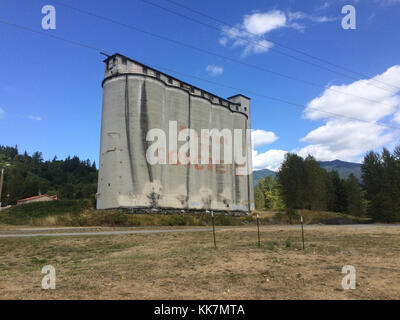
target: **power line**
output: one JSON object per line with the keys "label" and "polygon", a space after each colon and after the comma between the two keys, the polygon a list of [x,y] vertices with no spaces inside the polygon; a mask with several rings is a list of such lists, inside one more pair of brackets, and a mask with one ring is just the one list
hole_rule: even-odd
{"label": "power line", "polygon": [[157,69],[161,69],[178,74],[192,78],[202,81],[207,82],[211,84],[216,85],[237,91],[246,93],[255,96],[257,96],[283,103],[299,107],[317,111],[323,113],[328,114],[331,116],[338,118],[344,118],[350,120],[379,125],[380,126],[398,130],[400,130],[400,127],[391,126],[386,124],[381,123],[362,119],[353,117],[345,116],[345,115],[322,110],[318,108],[313,107],[309,107],[302,104],[293,102],[283,99],[274,97],[256,92],[248,90],[235,87],[218,82],[213,81],[195,76],[180,72],[167,68],[161,66],[153,65],[153,67]]}
{"label": "power line", "polygon": [[7,21],[1,20],[0,19],[0,23],[18,28],[24,30],[41,35],[53,38],[54,39],[69,43],[78,46],[100,52],[102,51],[107,53],[107,51],[88,45],[75,41],[70,40],[54,35],[40,31],[35,30],[25,26],[15,24]]}
{"label": "power line", "polygon": [[[327,64],[342,70],[355,74],[364,78],[370,78],[369,76],[354,70],[341,66],[337,64],[310,54],[306,52],[286,45],[271,39],[259,35],[246,30],[243,30],[245,33],[263,40],[266,40],[276,45],[285,49],[293,51],[300,54],[319,61]],[[180,7],[217,22],[232,28],[237,28],[231,24],[199,11],[175,1],[171,0],[164,0],[166,1]],[[140,0],[142,1],[174,14],[176,14],[180,16],[198,23],[214,28],[219,29],[211,25],[209,25],[177,12],[155,4],[149,1],[145,0]],[[324,69],[334,73],[338,73],[336,71],[314,64],[310,62],[287,54],[277,50],[273,48],[268,49],[272,50],[289,57]],[[390,84],[389,84],[377,79],[370,79],[372,80],[394,88],[398,90],[400,89],[400,87]],[[258,42],[243,38],[245,41],[252,42],[257,45],[263,47],[267,48],[269,47],[264,46]],[[359,79],[340,73],[338,74],[358,80]],[[218,29],[222,32],[224,30]]]}
{"label": "power line", "polygon": [[[177,74],[192,78],[215,85],[216,85],[237,91],[247,93],[256,96],[290,105],[313,110],[323,113],[328,114],[333,117],[344,118],[350,120],[373,124],[384,127],[393,129],[400,130],[400,127],[396,127],[388,125],[383,123],[361,119],[327,111],[312,107],[308,107],[299,103],[292,102],[287,100],[271,96],[248,90],[235,87],[222,83],[206,79],[189,74],[184,73],[171,69],[161,66],[144,63],[156,69],[160,69]],[[28,27],[12,23],[4,20],[0,20],[0,23],[14,27],[22,30],[27,31],[61,41],[83,48],[94,50],[100,53],[109,51],[84,44],[84,43],[63,38],[64,37],[55,36],[45,32],[32,29]]]}
{"label": "power line", "polygon": [[81,13],[87,15],[92,16],[105,21],[148,35],[166,41],[203,53],[213,56],[245,66],[262,72],[269,73],[294,81],[303,83],[326,90],[329,90],[360,99],[373,103],[391,106],[383,102],[356,95],[338,90],[331,87],[327,88],[323,85],[306,80],[301,79],[262,67],[252,64],[248,63],[226,56],[197,47],[174,39],[141,29],[135,26],[120,22],[110,18],[103,16],[81,9],[63,3],[59,1],[53,0],[49,0],[59,5]]}
{"label": "power line", "polygon": [[[313,66],[351,79],[354,80],[359,80],[359,79],[331,69],[297,57],[283,52],[262,44],[258,41],[255,41],[239,35],[237,35],[237,39],[238,38],[246,42],[251,43],[259,47],[274,51],[280,54],[284,55],[293,59]],[[154,7],[160,8],[160,9],[172,14],[182,17],[188,20],[216,30],[222,32],[224,31],[219,28],[214,26],[195,19],[187,16],[178,12],[174,11],[159,5],[147,0],[139,0]],[[381,87],[376,86],[374,87],[391,92],[393,92]],[[253,33],[247,32],[249,35]],[[261,38],[261,39],[269,41],[269,40]],[[231,27],[235,28],[234,26]],[[256,36],[259,37],[261,36]]]}

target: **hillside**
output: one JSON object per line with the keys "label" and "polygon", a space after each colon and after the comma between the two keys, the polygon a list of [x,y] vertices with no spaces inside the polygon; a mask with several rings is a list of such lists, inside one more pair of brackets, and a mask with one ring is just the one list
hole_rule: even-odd
{"label": "hillside", "polygon": [[[341,178],[346,179],[352,172],[361,183],[361,164],[357,163],[348,162],[339,160],[334,160],[332,161],[318,161],[321,167],[322,168],[329,172],[329,171],[336,170]],[[267,176],[276,176],[276,172],[272,171],[268,169],[259,170],[253,171],[253,178],[254,184],[256,187],[258,180]]]}
{"label": "hillside", "polygon": [[68,157],[64,160],[58,160],[56,157],[52,160],[44,161],[41,152],[36,152],[31,155],[19,152],[17,147],[8,147],[0,145],[0,168],[5,168],[4,181],[1,203],[2,202],[3,206],[16,204],[17,200],[37,195],[40,193],[45,194],[56,195],[62,199],[90,199],[94,200],[97,187],[97,172],[96,165],[88,160],[83,161],[76,157]]}
{"label": "hillside", "polygon": [[329,171],[336,170],[342,178],[347,179],[348,176],[352,173],[354,174],[359,181],[361,181],[361,164],[357,163],[347,162],[339,160],[334,160],[332,161],[319,161],[320,166],[326,170]]}
{"label": "hillside", "polygon": [[253,171],[253,182],[256,187],[257,184],[259,179],[263,178],[267,176],[271,176],[275,177],[276,176],[276,172],[273,171],[268,169],[263,169],[259,170]]}

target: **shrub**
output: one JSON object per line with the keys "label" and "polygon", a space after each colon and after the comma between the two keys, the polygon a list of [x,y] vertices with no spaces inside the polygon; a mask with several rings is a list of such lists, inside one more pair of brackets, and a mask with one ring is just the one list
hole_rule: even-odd
{"label": "shrub", "polygon": [[182,226],[187,224],[187,220],[189,219],[182,214],[173,214],[171,215],[167,215],[162,218],[164,219],[161,219],[161,225],[176,226]]}
{"label": "shrub", "polygon": [[239,220],[238,220],[231,216],[221,214],[217,214],[216,216],[215,214],[215,223],[216,225],[225,226],[229,226],[238,225],[240,224]]}

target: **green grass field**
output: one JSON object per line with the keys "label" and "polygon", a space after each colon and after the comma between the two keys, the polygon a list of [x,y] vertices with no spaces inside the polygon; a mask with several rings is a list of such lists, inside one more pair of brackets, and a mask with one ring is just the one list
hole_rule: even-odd
{"label": "green grass field", "polygon": [[[50,226],[120,226],[128,227],[141,226],[204,226],[211,225],[211,215],[202,213],[151,214],[138,214],[122,212],[114,210],[110,211],[98,211],[93,208],[93,203],[86,200],[58,200],[60,201],[43,202],[27,204],[13,207],[0,212],[0,224],[9,225]],[[304,217],[305,224],[325,223],[330,224],[357,223],[369,223],[370,219],[353,217],[339,213],[299,210],[297,217],[290,220],[284,212],[255,212],[251,215],[235,216],[220,214],[215,215],[215,225],[236,226],[256,223],[256,214],[259,214],[261,224],[286,224],[291,223],[296,224],[300,223],[300,214]]]}

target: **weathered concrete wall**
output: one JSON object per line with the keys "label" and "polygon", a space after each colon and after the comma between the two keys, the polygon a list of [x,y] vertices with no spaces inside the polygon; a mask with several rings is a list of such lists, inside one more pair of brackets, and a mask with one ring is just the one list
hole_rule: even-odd
{"label": "weathered concrete wall", "polygon": [[[248,160],[251,167],[251,144],[246,136],[246,129],[250,129],[249,110],[249,99],[243,96],[235,96],[229,100],[223,99],[117,54],[107,59],[105,77],[103,84],[103,100],[100,163],[97,203],[97,209],[130,208],[139,208],[201,210],[248,211],[254,207],[252,175],[236,176],[235,171],[235,164],[165,164],[156,164],[150,165],[146,159],[146,151],[153,142],[146,141],[146,134],[151,129],[162,129],[167,134],[167,162],[172,155],[168,152],[170,146],[169,137],[169,121],[177,121],[177,131],[186,128],[195,129],[200,136],[201,129],[243,129],[243,150],[247,150]],[[177,150],[184,143],[178,141]],[[225,150],[221,147],[221,157]]]}

